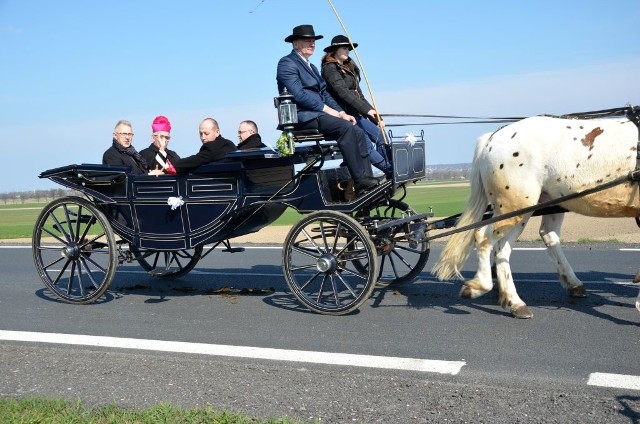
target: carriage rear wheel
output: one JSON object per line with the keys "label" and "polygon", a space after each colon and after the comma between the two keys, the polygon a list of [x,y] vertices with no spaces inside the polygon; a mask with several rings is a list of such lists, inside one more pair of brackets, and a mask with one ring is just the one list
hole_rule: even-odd
{"label": "carriage rear wheel", "polygon": [[[375,248],[366,230],[354,219],[342,213],[333,211],[321,211],[308,214],[292,227],[285,240],[283,254],[283,264],[285,276],[288,286],[300,302],[315,312],[332,315],[342,315],[355,310],[372,295],[377,276],[377,258]],[[355,266],[356,261],[367,266],[364,270]]]}
{"label": "carriage rear wheel", "polygon": [[[428,241],[411,240],[411,232],[407,228],[407,224],[401,224],[373,234],[372,239],[378,253],[378,262],[379,266],[378,281],[378,286],[387,286],[393,284],[399,284],[411,281],[423,270],[428,260],[430,252],[430,245]],[[371,223],[375,222],[379,225],[404,217],[416,214],[406,203],[392,198],[388,204],[378,205],[373,208],[358,211],[355,216],[366,227]],[[355,264],[361,271],[366,271],[368,263],[356,262]]]}
{"label": "carriage rear wheel", "polygon": [[130,244],[130,250],[134,257],[145,271],[154,277],[159,278],[168,279],[179,278],[189,273],[196,265],[202,256],[203,246],[200,245],[192,249],[185,249],[174,251],[162,251],[136,247]]}
{"label": "carriage rear wheel", "polygon": [[91,303],[104,294],[113,279],[118,262],[117,248],[114,233],[105,215],[95,206],[85,199],[77,197],[65,197],[53,201],[44,207],[36,221],[32,241],[32,254],[36,268],[44,284],[57,296],[68,303],[81,304]]}

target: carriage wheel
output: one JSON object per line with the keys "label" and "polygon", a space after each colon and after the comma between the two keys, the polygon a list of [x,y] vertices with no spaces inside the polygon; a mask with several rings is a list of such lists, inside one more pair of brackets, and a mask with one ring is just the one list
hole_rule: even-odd
{"label": "carriage wheel", "polygon": [[[379,286],[404,283],[413,280],[424,268],[428,260],[430,252],[430,245],[428,241],[412,242],[407,235],[406,227],[402,225],[392,227],[379,233],[373,234],[372,238],[377,251],[379,268],[378,281]],[[366,227],[368,223],[375,221],[381,224],[415,213],[407,204],[392,198],[387,205],[379,205],[372,209],[357,212],[356,216]],[[366,271],[368,264],[360,262],[354,264],[362,271]]]}
{"label": "carriage wheel", "polygon": [[113,279],[118,262],[117,248],[114,233],[105,215],[89,201],[78,197],[65,197],[53,201],[43,208],[35,224],[32,242],[32,252],[35,266],[44,284],[57,296],[68,303],[83,304],[91,303],[104,294]]}
{"label": "carriage wheel", "polygon": [[[376,282],[377,258],[375,249],[366,230],[354,219],[340,212],[328,211],[319,211],[307,215],[292,227],[284,242],[283,259],[284,274],[289,287],[298,300],[310,309],[323,314],[342,315],[355,310],[370,297]],[[356,269],[355,260],[369,265],[366,270]]]}
{"label": "carriage wheel", "polygon": [[130,250],[133,255],[134,259],[138,261],[142,268],[154,277],[166,279],[179,278],[189,273],[196,265],[202,256],[203,246],[200,245],[192,249],[185,249],[174,251],[163,251],[141,248],[130,245]]}

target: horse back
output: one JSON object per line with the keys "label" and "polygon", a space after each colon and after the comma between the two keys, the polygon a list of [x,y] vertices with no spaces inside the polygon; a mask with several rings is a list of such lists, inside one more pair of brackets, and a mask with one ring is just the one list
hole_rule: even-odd
{"label": "horse back", "polygon": [[[513,205],[535,204],[541,196],[556,198],[584,190],[625,175],[635,168],[638,139],[638,129],[634,123],[625,118],[569,119],[544,116],[536,116],[505,126],[488,137],[481,137],[478,142],[474,164],[481,176],[488,196],[495,202],[507,202]],[[620,185],[593,195],[563,204],[567,209],[591,216],[638,216],[638,185],[629,183]]]}

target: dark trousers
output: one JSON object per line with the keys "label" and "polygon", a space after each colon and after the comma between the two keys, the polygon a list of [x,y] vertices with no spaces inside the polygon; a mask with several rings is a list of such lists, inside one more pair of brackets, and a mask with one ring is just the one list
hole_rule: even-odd
{"label": "dark trousers", "polygon": [[363,131],[358,127],[343,119],[325,114],[323,114],[309,121],[297,124],[296,129],[316,129],[329,140],[335,140],[342,154],[345,163],[351,175],[356,183],[363,177],[373,175],[367,147]]}

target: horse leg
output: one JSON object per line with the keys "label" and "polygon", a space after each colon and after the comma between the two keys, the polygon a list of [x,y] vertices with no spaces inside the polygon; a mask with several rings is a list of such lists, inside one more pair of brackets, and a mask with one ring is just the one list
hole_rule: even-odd
{"label": "horse leg", "polygon": [[474,278],[463,283],[460,293],[461,298],[476,298],[488,292],[492,289],[493,285],[491,274],[491,253],[495,242],[486,234],[490,233],[491,225],[474,230],[474,234],[478,260],[478,267]]}
{"label": "horse leg", "polygon": [[528,214],[516,225],[497,244],[495,250],[495,261],[497,285],[499,296],[499,304],[516,318],[523,319],[528,319],[533,317],[533,313],[519,296],[516,289],[513,279],[509,261],[513,246],[522,232],[531,214]]}
{"label": "horse leg", "polygon": [[561,227],[564,217],[564,213],[543,215],[539,232],[547,248],[547,252],[555,263],[561,284],[568,292],[571,297],[586,297],[587,293],[582,283],[577,277],[562,250],[560,240]]}

